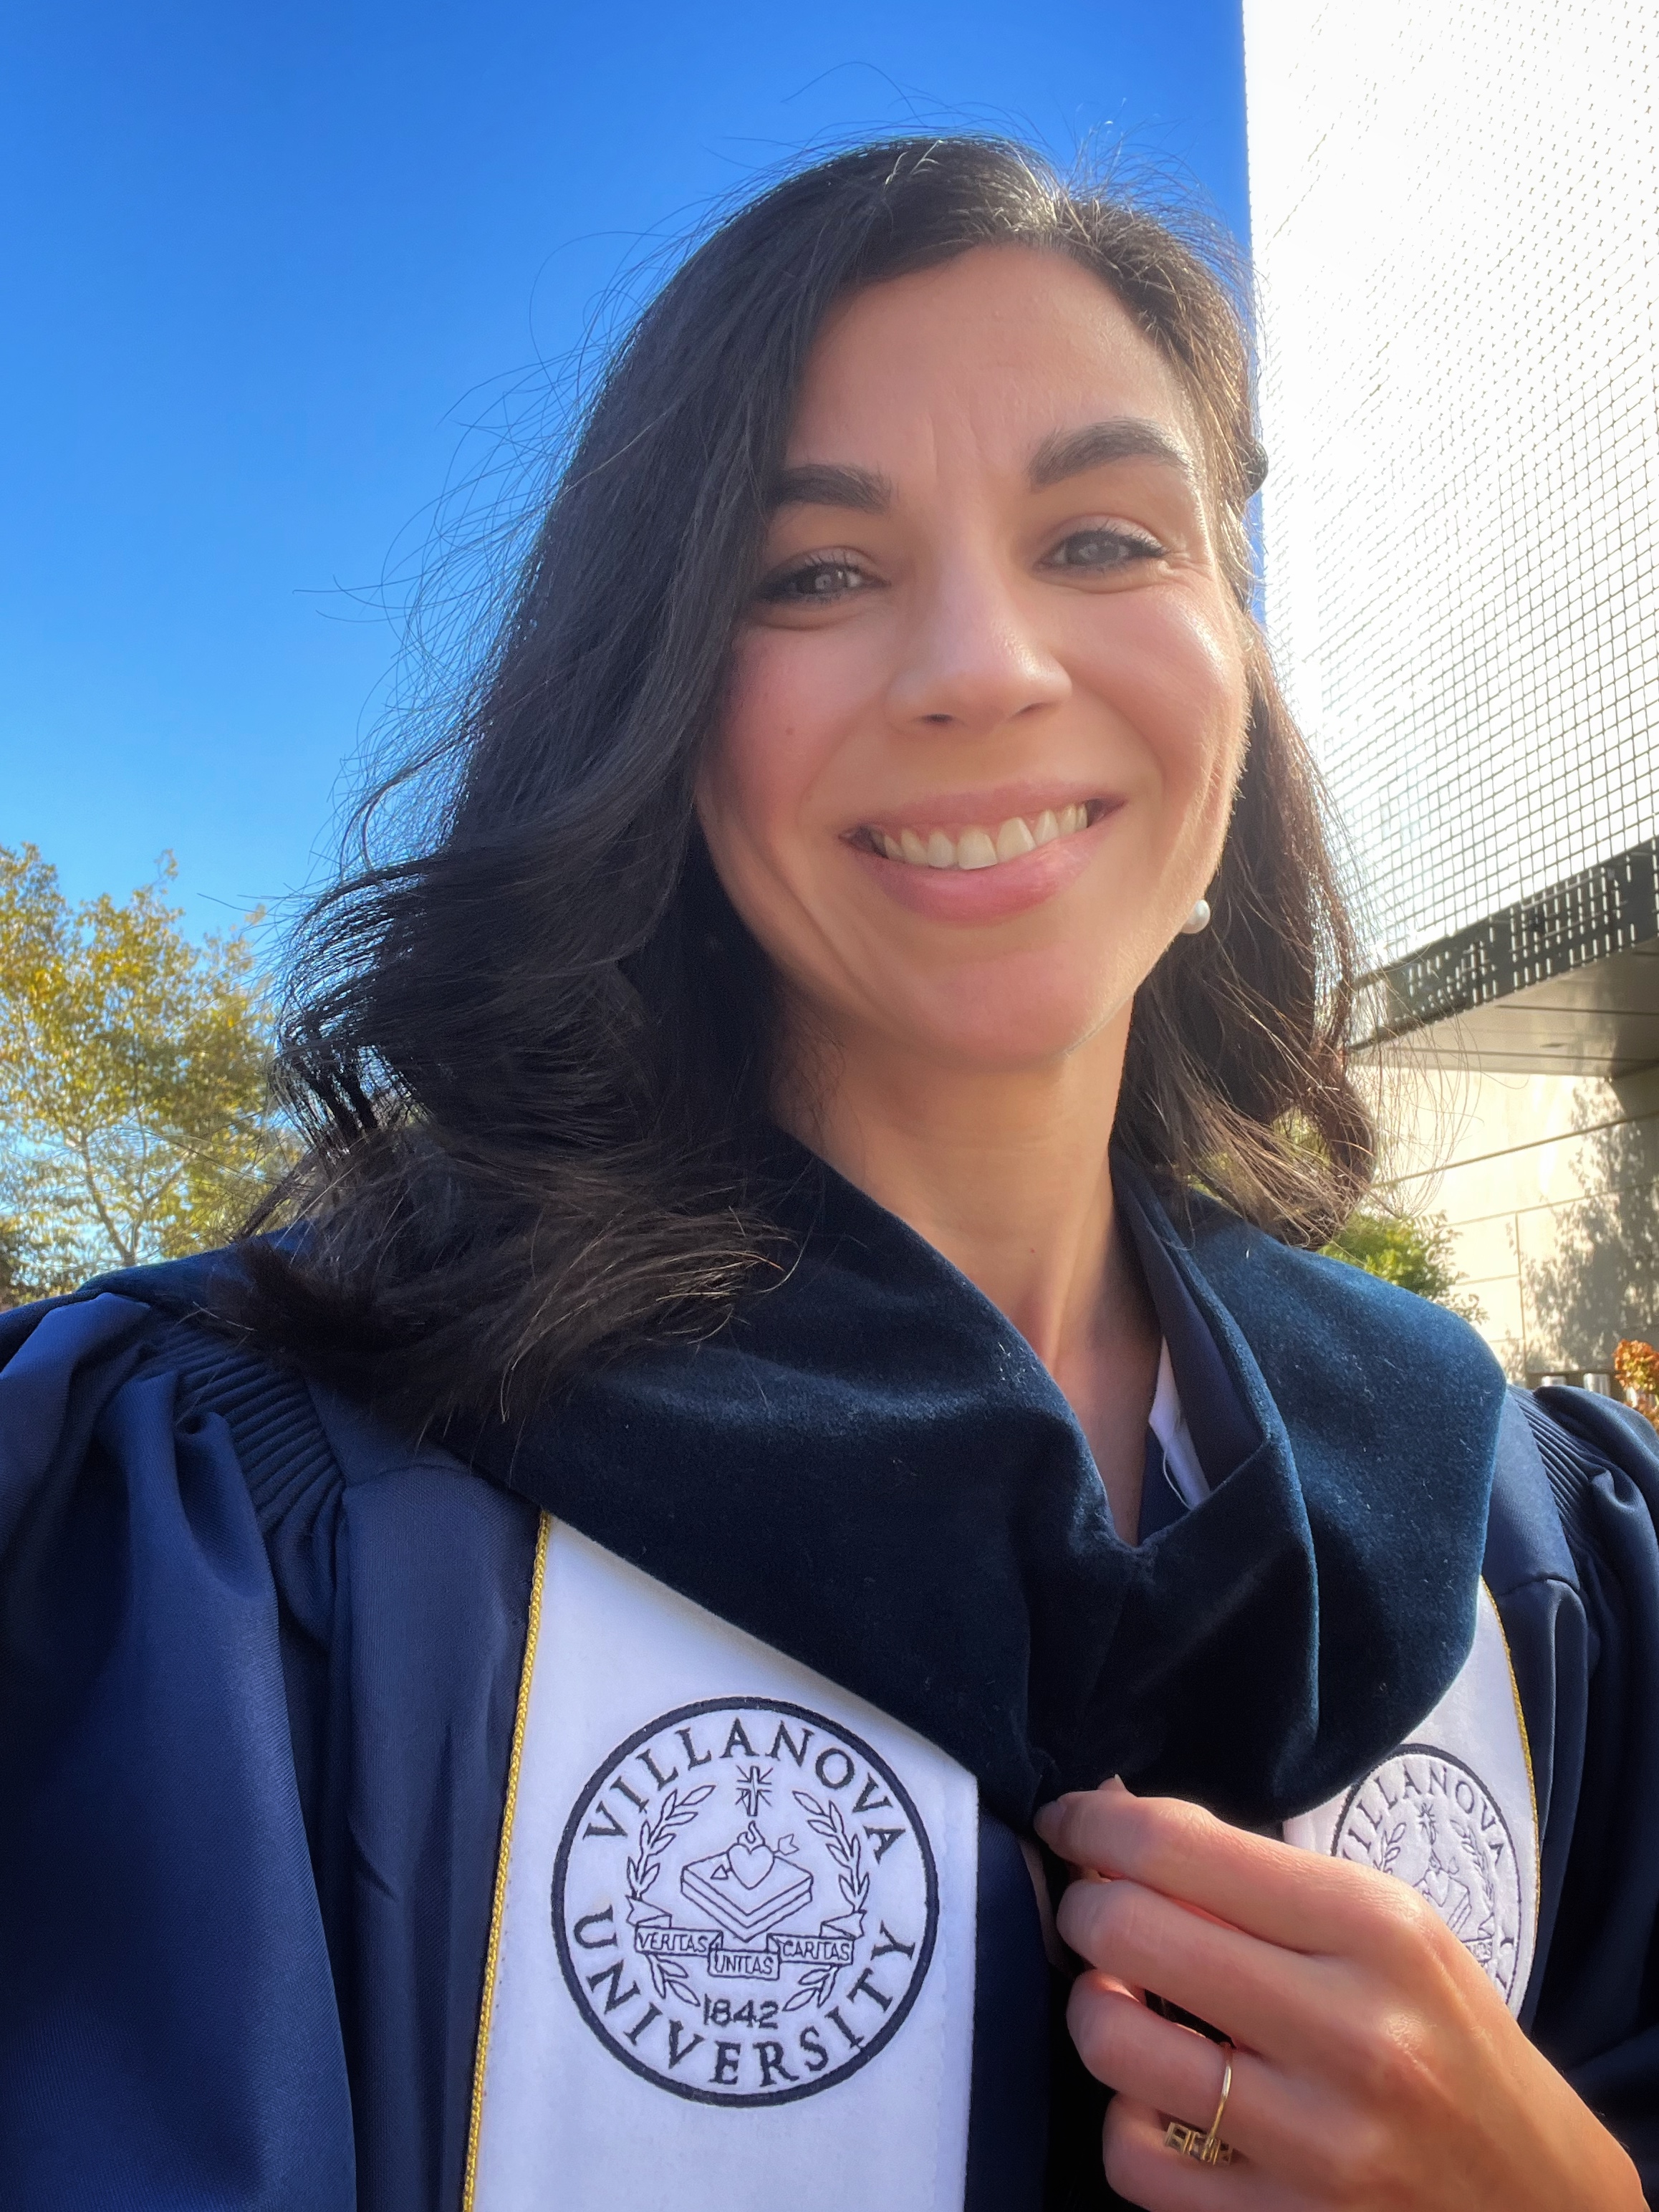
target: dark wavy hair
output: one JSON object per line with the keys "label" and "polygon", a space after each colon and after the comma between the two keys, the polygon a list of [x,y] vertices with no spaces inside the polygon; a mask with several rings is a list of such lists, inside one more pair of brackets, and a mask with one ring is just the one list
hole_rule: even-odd
{"label": "dark wavy hair", "polygon": [[1247,640],[1249,746],[1205,934],[1179,938],[1136,995],[1115,1141],[1172,1192],[1200,1184],[1241,1214],[1293,1242],[1323,1242],[1370,1177],[1372,1135],[1344,1060],[1355,960],[1310,764],[1253,620],[1246,507],[1263,470],[1253,425],[1249,321],[1225,244],[1197,216],[1063,181],[1030,151],[1006,142],[959,137],[870,144],[793,175],[738,210],[682,263],[618,345],[588,410],[482,668],[452,715],[443,750],[450,779],[423,851],[356,872],[316,903],[301,930],[278,1065],[279,1087],[307,1135],[307,1157],[251,1227],[303,1217],[307,1233],[251,1250],[254,1325],[293,1356],[414,1419],[527,1407],[598,1354],[660,1331],[714,1328],[781,1259],[769,1212],[769,1087],[777,1011],[769,969],[717,884],[693,815],[699,754],[717,720],[730,638],[753,586],[769,489],[781,465],[802,368],[828,309],[848,293],[994,242],[1060,252],[1099,276],[1174,368],[1195,409],[1221,556]]}

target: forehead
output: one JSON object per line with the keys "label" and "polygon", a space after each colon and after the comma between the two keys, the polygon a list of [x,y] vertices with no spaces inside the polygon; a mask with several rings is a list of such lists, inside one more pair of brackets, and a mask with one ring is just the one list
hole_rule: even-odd
{"label": "forehead", "polygon": [[1194,410],[1175,371],[1103,282],[1063,254],[1016,245],[975,248],[942,265],[866,287],[832,309],[809,357],[789,441],[789,459],[894,465],[921,439],[931,447],[966,435],[986,457],[1024,467],[1031,450],[1055,431],[1124,414],[1164,425],[1198,455]]}

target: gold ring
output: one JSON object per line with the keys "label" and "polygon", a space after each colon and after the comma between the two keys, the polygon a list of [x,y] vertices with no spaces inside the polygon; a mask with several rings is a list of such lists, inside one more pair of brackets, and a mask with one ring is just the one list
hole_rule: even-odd
{"label": "gold ring", "polygon": [[1208,2166],[1231,2164],[1235,2155],[1232,2148],[1221,2140],[1219,2132],[1231,2094],[1233,2069],[1233,2047],[1230,2042],[1224,2045],[1224,2072],[1216,2112],[1207,2133],[1174,2119],[1166,2125],[1164,2144],[1168,2147]]}

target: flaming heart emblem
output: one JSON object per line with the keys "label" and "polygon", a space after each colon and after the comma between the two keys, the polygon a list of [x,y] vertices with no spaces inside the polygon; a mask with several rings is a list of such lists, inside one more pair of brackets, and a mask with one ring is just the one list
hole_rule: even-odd
{"label": "flaming heart emblem", "polygon": [[728,1851],[728,1861],[732,1876],[746,1889],[754,1890],[766,1880],[775,1863],[775,1853],[761,1838],[751,1843],[748,1838],[756,1832],[751,1829],[732,1844]]}

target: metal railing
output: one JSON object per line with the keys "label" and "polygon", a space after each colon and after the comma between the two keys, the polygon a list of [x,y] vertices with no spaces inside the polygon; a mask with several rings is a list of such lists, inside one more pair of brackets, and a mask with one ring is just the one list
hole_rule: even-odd
{"label": "metal railing", "polygon": [[1468,1012],[1528,987],[1569,973],[1588,963],[1659,938],[1659,837],[1648,841],[1401,959],[1363,979],[1358,1035],[1367,1046]]}

